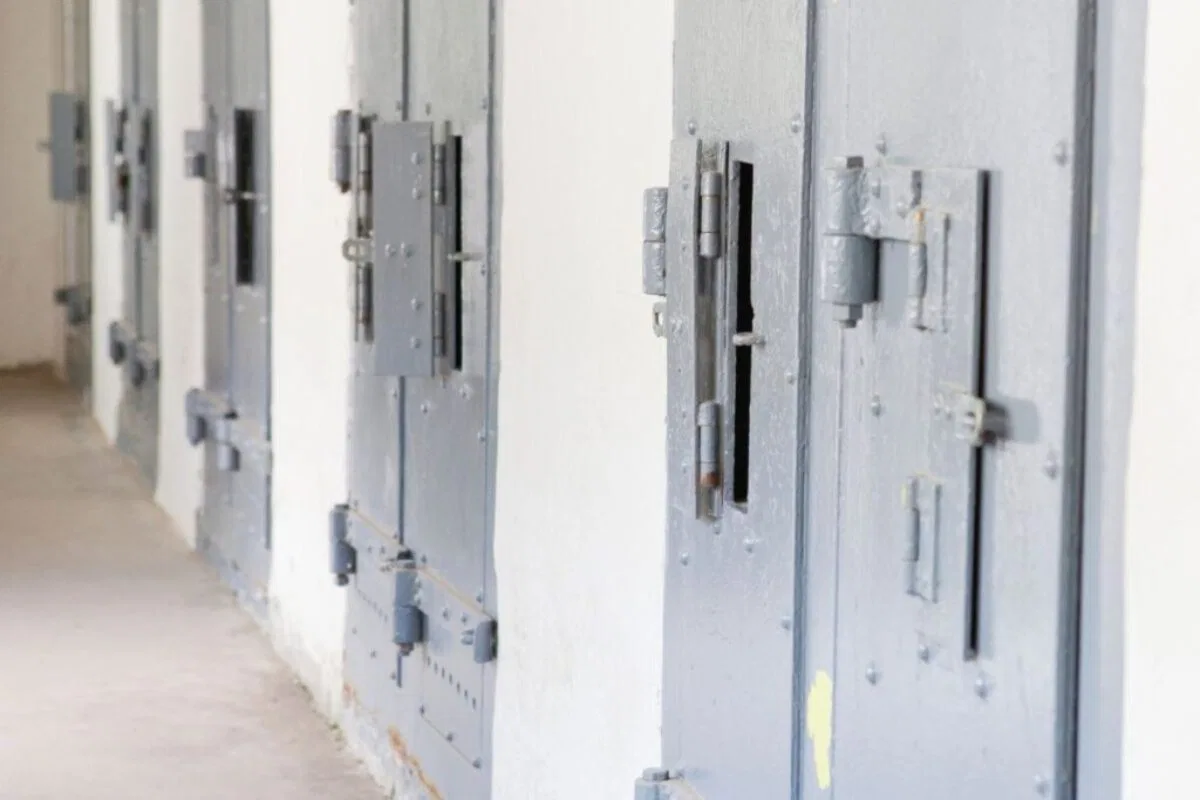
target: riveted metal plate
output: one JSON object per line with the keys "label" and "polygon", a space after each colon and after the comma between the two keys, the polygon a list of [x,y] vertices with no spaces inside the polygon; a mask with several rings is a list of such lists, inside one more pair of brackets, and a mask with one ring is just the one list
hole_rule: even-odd
{"label": "riveted metal plate", "polygon": [[483,664],[491,661],[494,653],[495,623],[478,604],[468,600],[430,571],[420,570],[418,585],[418,605],[426,614],[426,639],[419,653],[424,672],[422,684],[423,717],[469,764],[482,757],[484,715],[482,710],[484,671]]}
{"label": "riveted metal plate", "polygon": [[374,215],[374,235],[371,308],[376,310],[373,320],[371,341],[364,346],[361,361],[364,373],[381,376],[430,377],[434,374],[433,202],[432,198],[433,150],[432,125],[424,123],[390,122],[377,121],[372,128]]}
{"label": "riveted metal plate", "polygon": [[82,162],[81,150],[84,140],[85,106],[78,96],[72,93],[54,92],[49,97],[51,198],[56,201],[68,203],[75,202],[85,190],[80,181]]}

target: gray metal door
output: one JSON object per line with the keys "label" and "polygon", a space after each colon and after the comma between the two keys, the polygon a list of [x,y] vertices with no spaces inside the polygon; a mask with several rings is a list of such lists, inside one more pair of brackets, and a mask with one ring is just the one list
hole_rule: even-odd
{"label": "gray metal door", "polygon": [[89,67],[90,59],[89,0],[62,0],[64,56],[64,90],[50,97],[51,194],[66,206],[63,220],[64,250],[64,271],[62,283],[55,293],[55,301],[63,307],[66,324],[65,362],[68,381],[85,399],[90,396],[92,377],[91,271],[90,134],[90,94]]}
{"label": "gray metal door", "polygon": [[803,306],[809,280],[802,267],[807,9],[799,0],[747,4],[728,0],[676,4],[675,103],[669,186],[645,193],[644,290],[665,299],[656,309],[656,326],[668,342],[668,553],[665,600],[663,719],[664,764],[674,781],[651,769],[640,790],[712,798],[786,797],[789,793],[794,730],[795,564],[799,487]]}
{"label": "gray metal door", "polygon": [[267,1],[204,0],[202,11],[204,46],[204,129],[185,133],[186,174],[205,180],[205,309],[206,351],[205,386],[191,390],[186,398],[189,441],[205,446],[205,497],[198,524],[200,548],[252,612],[265,621],[270,563],[270,375],[269,82],[269,22]]}
{"label": "gray metal door", "polygon": [[647,292],[664,296],[654,321],[669,343],[669,512],[663,722],[665,763],[637,781],[638,798],[954,798],[1073,797],[1074,688],[1081,403],[1081,262],[1086,238],[1089,20],[1079,4],[1023,10],[1004,4],[931,0],[914,3],[709,0],[676,5],[675,127],[670,186],[646,193],[643,278]]}
{"label": "gray metal door", "polygon": [[119,413],[118,445],[135,459],[150,484],[157,482],[159,375],[159,300],[157,218],[158,204],[158,128],[157,107],[158,43],[157,0],[121,0],[122,99],[109,105],[109,152],[112,159],[109,215],[121,217],[124,227],[124,297],[122,318],[109,323],[109,359],[123,367],[124,386]]}
{"label": "gray metal door", "polygon": [[799,769],[805,796],[860,800],[900,796],[936,800],[1074,797],[1073,750],[1082,402],[1082,307],[1089,175],[1091,19],[1088,3],[1020,4],[954,0],[821,2],[816,21],[812,259],[822,289],[813,299],[805,602],[804,692],[808,712]]}
{"label": "gray metal door", "polygon": [[372,747],[398,784],[439,797],[487,797],[491,789],[491,716],[496,649],[491,497],[495,405],[493,228],[494,168],[493,3],[483,0],[447,4],[436,0],[362,0],[355,5],[359,111],[339,113],[335,126],[334,178],[356,198],[352,237],[344,248],[354,276],[355,374],[351,382],[349,503],[332,514],[333,569],[349,588],[345,674],[352,733]]}

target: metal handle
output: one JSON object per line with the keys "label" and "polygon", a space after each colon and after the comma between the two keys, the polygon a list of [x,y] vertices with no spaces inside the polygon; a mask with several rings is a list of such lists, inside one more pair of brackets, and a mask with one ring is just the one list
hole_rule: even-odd
{"label": "metal handle", "polygon": [[760,347],[764,345],[766,341],[765,336],[759,332],[746,332],[734,333],[731,338],[732,345],[736,347]]}

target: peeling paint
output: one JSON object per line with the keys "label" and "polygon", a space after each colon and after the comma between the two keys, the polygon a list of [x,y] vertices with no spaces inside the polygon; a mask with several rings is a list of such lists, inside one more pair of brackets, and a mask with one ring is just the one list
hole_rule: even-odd
{"label": "peeling paint", "polygon": [[408,744],[397,730],[393,727],[388,727],[388,737],[393,753],[400,762],[410,769],[414,776],[428,795],[429,800],[444,800],[443,796],[437,788],[425,774],[418,759],[411,754]]}

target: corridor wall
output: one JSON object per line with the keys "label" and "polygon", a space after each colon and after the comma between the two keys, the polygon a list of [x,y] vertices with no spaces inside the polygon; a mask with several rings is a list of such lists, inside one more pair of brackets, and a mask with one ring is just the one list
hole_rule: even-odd
{"label": "corridor wall", "polygon": [[0,368],[49,362],[61,369],[63,361],[62,316],[54,306],[53,295],[65,269],[62,239],[66,212],[52,202],[49,193],[49,155],[38,151],[39,142],[49,137],[47,97],[63,85],[63,16],[58,0],[1,0],[0,5],[0,117],[4,122],[0,130],[0,255]]}

